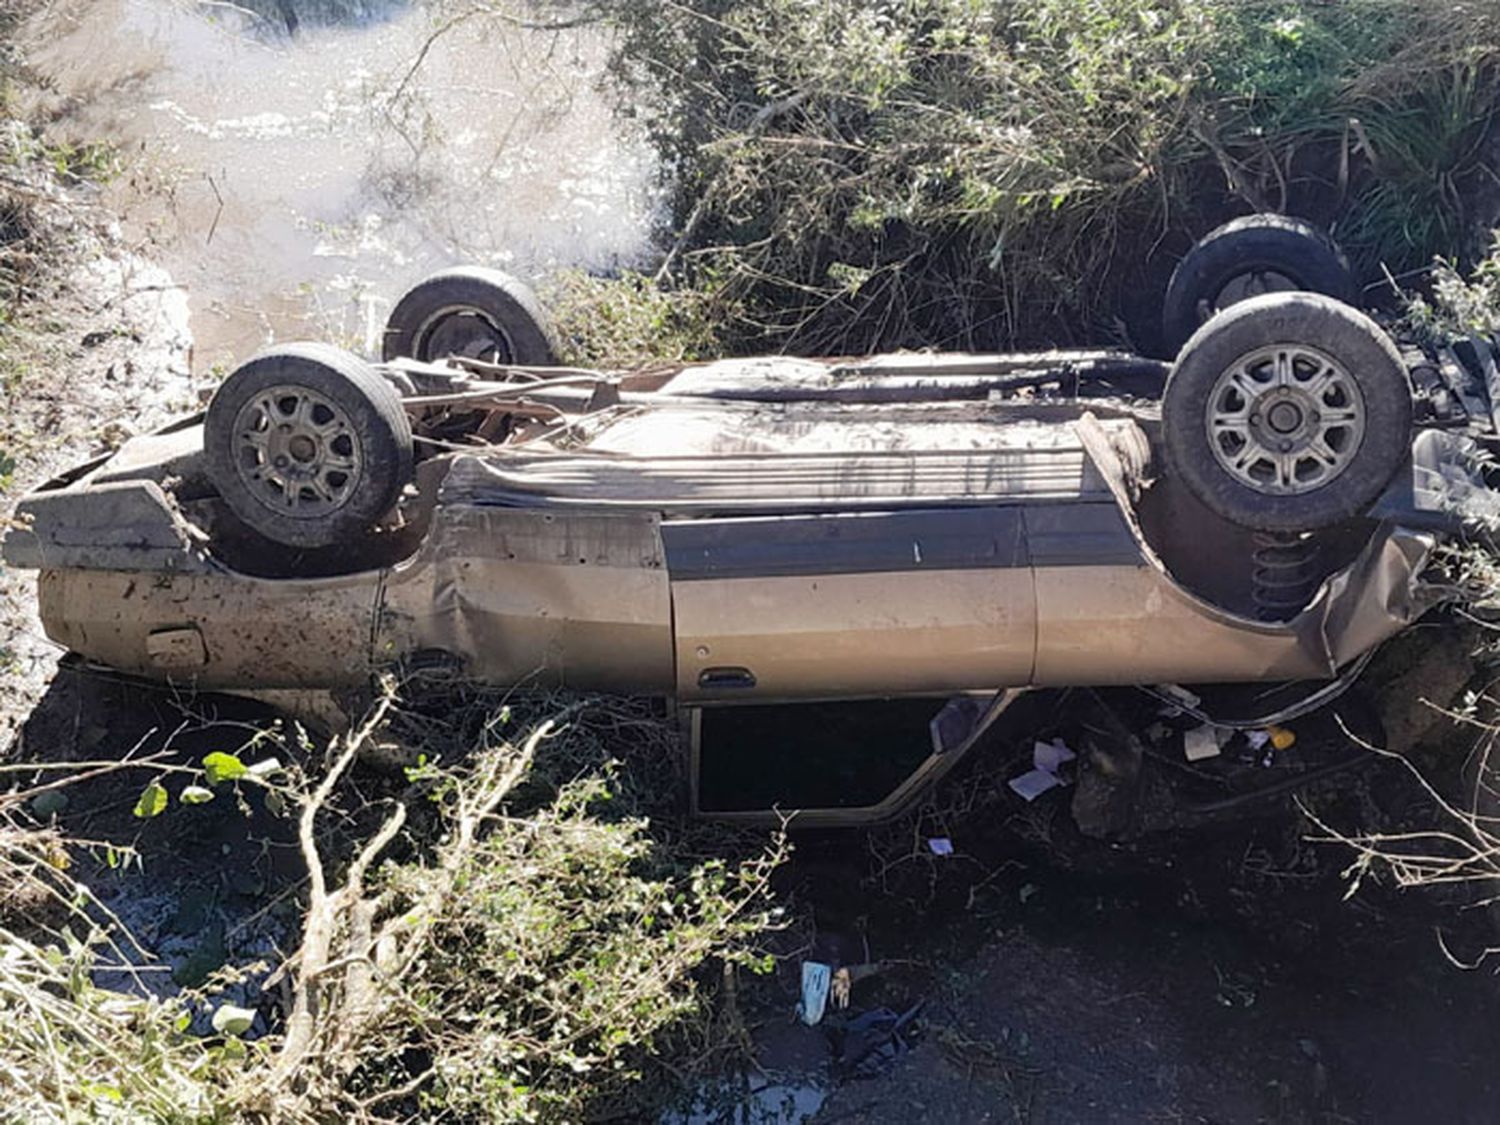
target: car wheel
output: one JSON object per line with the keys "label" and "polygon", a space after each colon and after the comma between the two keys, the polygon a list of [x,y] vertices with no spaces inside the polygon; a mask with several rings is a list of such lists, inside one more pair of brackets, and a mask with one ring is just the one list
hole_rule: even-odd
{"label": "car wheel", "polygon": [[1412,408],[1408,378],[1401,357],[1387,334],[1364,314],[1327,296],[1305,293],[1281,293],[1252,298],[1218,314],[1187,341],[1168,379],[1162,402],[1163,437],[1171,469],[1210,508],[1236,524],[1263,531],[1313,531],[1361,514],[1378,495],[1410,453]]}
{"label": "car wheel", "polygon": [[237,368],[216,391],[206,414],[204,443],[210,476],[227,506],[249,526],[273,542],[304,549],[330,546],[362,534],[394,505],[412,470],[411,427],[397,391],[367,363],[334,347],[318,344],[294,344],[266,351]]}
{"label": "car wheel", "polygon": [[385,325],[382,355],[386,362],[403,356],[427,362],[455,356],[523,366],[552,366],[559,363],[555,329],[531,288],[501,271],[480,267],[457,267],[434,274],[412,288],[397,303]]}
{"label": "car wheel", "polygon": [[1320,229],[1303,221],[1276,214],[1254,214],[1225,223],[1198,242],[1178,264],[1169,282],[1163,307],[1164,342],[1173,354],[1214,314],[1250,297],[1276,292],[1301,291],[1319,293],[1353,304],[1359,296],[1351,267],[1339,247]]}

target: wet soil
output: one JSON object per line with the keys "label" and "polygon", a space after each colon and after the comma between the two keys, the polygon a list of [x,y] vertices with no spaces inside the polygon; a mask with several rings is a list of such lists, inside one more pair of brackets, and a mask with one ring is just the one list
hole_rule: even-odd
{"label": "wet soil", "polygon": [[[1494,938],[1468,892],[1400,891],[1367,876],[1351,896],[1346,849],[1313,839],[1322,835],[1295,800],[1274,801],[1235,821],[1114,844],[1083,838],[1070,818],[1066,790],[1024,806],[1003,784],[1017,770],[1004,746],[942,792],[926,811],[888,830],[803,837],[781,889],[811,920],[792,937],[758,1035],[761,1062],[779,1088],[818,1091],[825,1099],[816,1115],[777,1110],[744,1120],[899,1123],[922,1121],[1482,1122],[1494,1119],[1500,1079],[1490,1063],[1500,1045],[1493,964],[1466,972],[1447,957],[1475,958]],[[1409,770],[1389,762],[1303,796],[1306,809],[1340,828],[1431,825],[1439,819]],[[790,1020],[804,957],[839,964],[878,963],[880,971],[854,984],[849,1012],[831,1011],[817,1030]],[[867,1077],[849,1064],[871,1044],[848,1031],[861,1014],[883,1008],[899,1014],[920,1006],[899,1056]],[[936,835],[952,840],[953,856],[934,855],[927,842]]]}
{"label": "wet soil", "polygon": [[[0,529],[21,496],[57,473],[114,450],[127,439],[197,409],[210,384],[192,370],[186,293],[163,269],[129,249],[111,215],[85,195],[63,190],[41,170],[20,168],[11,173],[24,179],[40,241],[50,260],[5,342],[6,377],[0,384],[0,452],[15,464],[7,483],[0,485]],[[35,574],[0,568],[0,746],[9,741],[50,680],[60,653],[44,634],[36,613]]]}

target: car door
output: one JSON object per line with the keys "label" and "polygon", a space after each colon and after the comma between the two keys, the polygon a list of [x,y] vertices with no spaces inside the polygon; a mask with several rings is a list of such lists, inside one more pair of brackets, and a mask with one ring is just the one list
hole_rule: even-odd
{"label": "car door", "polygon": [[1034,660],[1036,619],[1034,583],[1027,559],[1020,506],[980,506],[870,512],[670,520],[661,525],[673,601],[678,697],[685,702],[766,702],[778,700],[936,694],[1030,682]]}

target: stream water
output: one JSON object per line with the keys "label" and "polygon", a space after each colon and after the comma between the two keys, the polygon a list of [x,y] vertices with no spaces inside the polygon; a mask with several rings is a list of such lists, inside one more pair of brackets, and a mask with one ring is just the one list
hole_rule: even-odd
{"label": "stream water", "polygon": [[486,16],[452,22],[452,8],[399,0],[255,0],[239,5],[206,0],[59,0],[31,23],[28,55],[47,83],[52,140],[110,139],[123,155],[123,171],[101,190],[129,239],[188,289],[198,368],[232,362],[270,341],[312,336],[366,347],[392,299],[432,269],[462,261],[498,265],[534,282],[560,267],[610,270],[640,258],[656,213],[653,156],[600,90],[607,44],[595,29],[553,32],[520,29]]}

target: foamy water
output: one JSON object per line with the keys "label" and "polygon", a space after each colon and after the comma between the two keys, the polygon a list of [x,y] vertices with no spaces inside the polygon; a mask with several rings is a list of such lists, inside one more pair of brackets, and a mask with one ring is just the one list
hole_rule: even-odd
{"label": "foamy water", "polygon": [[[126,155],[126,173],[105,189],[104,201],[121,216],[127,234],[188,289],[200,366],[239,358],[270,340],[312,336],[361,343],[405,286],[431,270],[460,261],[496,264],[535,281],[561,266],[609,269],[641,259],[656,212],[653,156],[596,88],[606,48],[598,32],[527,32],[476,17],[442,31],[446,17],[423,6],[376,0],[254,0],[257,16],[229,5],[170,0],[63,0],[32,25],[30,58],[55,85],[66,112],[52,129],[56,137],[111,139]],[[287,36],[282,15],[289,7],[298,26]]]}

